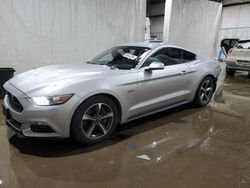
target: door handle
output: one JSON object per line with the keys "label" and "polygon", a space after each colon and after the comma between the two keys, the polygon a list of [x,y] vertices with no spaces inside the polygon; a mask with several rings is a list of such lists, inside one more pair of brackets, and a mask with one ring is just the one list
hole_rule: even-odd
{"label": "door handle", "polygon": [[186,71],[184,69],[182,72],[181,70],[181,75],[187,74],[186,73]]}

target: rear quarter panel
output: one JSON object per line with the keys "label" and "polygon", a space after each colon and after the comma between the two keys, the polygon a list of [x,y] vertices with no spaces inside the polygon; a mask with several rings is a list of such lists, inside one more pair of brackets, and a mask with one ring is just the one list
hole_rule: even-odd
{"label": "rear quarter panel", "polygon": [[194,98],[199,85],[204,78],[209,75],[213,76],[217,81],[217,79],[221,70],[219,62],[215,60],[212,60],[201,59],[188,63],[188,66],[191,72],[190,80],[188,84],[188,88],[191,90],[191,94],[187,100],[192,101],[193,101]]}

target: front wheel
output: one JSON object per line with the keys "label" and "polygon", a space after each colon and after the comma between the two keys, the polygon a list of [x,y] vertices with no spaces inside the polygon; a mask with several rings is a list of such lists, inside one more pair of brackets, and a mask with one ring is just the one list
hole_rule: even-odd
{"label": "front wheel", "polygon": [[234,75],[236,71],[236,70],[228,68],[229,67],[226,67],[226,71],[227,75],[231,76],[235,76]]}
{"label": "front wheel", "polygon": [[201,82],[198,88],[193,102],[195,105],[200,107],[205,106],[209,103],[215,90],[216,84],[213,78],[209,76],[207,77],[205,77]]}
{"label": "front wheel", "polygon": [[74,138],[78,141],[84,144],[92,144],[97,143],[107,138],[112,134],[115,129],[118,122],[118,110],[116,105],[114,101],[109,98],[105,96],[95,96],[88,99],[78,107],[73,117],[71,127],[71,133]]}

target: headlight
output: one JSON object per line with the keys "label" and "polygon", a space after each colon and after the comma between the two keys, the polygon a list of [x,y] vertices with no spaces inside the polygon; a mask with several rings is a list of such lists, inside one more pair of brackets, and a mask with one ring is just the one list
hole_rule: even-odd
{"label": "headlight", "polygon": [[68,94],[66,95],[53,96],[49,97],[31,97],[32,102],[36,105],[40,106],[44,106],[57,105],[62,104],[68,101],[73,95],[74,94]]}

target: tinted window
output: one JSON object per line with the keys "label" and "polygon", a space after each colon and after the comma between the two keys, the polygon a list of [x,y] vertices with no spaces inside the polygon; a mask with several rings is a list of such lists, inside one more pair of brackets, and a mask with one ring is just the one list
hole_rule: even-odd
{"label": "tinted window", "polygon": [[235,44],[240,40],[238,39],[225,39],[221,41],[221,48],[222,46],[225,50],[227,54],[228,52],[231,48],[235,46]]}
{"label": "tinted window", "polygon": [[238,39],[234,39],[230,41],[232,42],[229,44],[233,47],[238,43]]}
{"label": "tinted window", "polygon": [[171,58],[172,62],[175,64],[183,63],[183,50],[175,48],[166,48],[164,53],[170,58]]}
{"label": "tinted window", "polygon": [[196,55],[190,52],[184,50],[184,61],[187,62],[192,61],[196,59]]}
{"label": "tinted window", "polygon": [[180,64],[185,62],[183,58],[183,50],[176,48],[165,48],[158,51],[146,60],[145,64],[142,66],[148,66],[153,62],[160,62],[164,63],[165,66],[176,65],[176,64]]}

